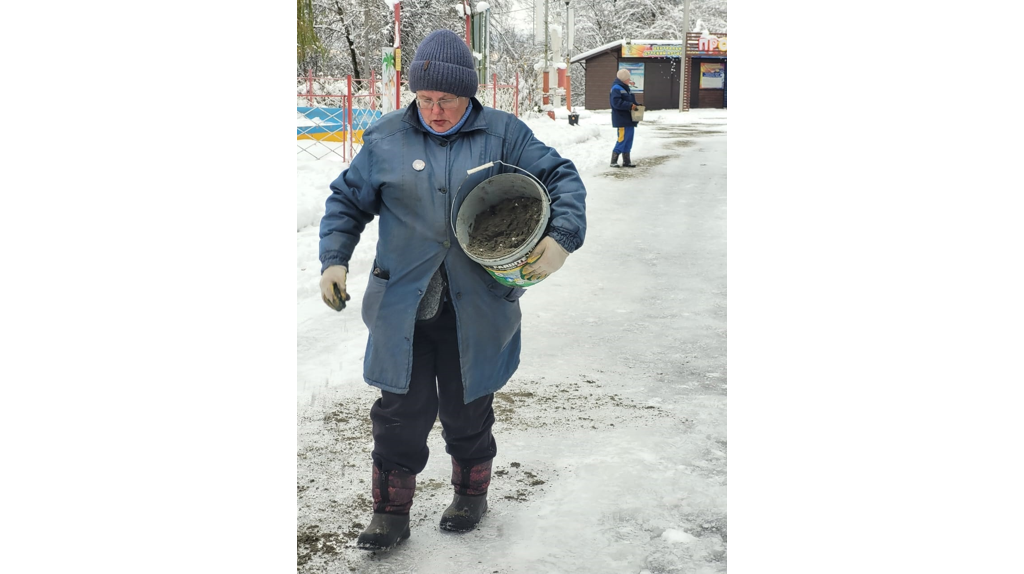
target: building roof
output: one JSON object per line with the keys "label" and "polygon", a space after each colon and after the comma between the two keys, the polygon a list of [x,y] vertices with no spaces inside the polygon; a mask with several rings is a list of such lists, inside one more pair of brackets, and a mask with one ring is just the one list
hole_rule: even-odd
{"label": "building roof", "polygon": [[667,40],[663,39],[622,39],[606,44],[582,53],[571,58],[569,63],[575,63],[579,61],[584,60],[601,53],[619,47],[625,43],[637,44],[664,45],[678,45],[682,43],[682,40],[678,39]]}

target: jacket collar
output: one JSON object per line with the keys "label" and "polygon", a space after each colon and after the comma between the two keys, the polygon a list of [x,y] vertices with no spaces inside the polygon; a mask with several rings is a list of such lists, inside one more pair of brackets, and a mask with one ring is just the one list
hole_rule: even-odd
{"label": "jacket collar", "polygon": [[630,86],[621,80],[617,78],[614,81],[613,85],[618,85],[623,87],[627,92],[631,91]]}
{"label": "jacket collar", "polygon": [[436,138],[455,138],[466,132],[481,129],[486,129],[487,125],[483,117],[483,106],[475,97],[471,97],[470,102],[471,110],[468,118],[459,131],[448,136],[439,136],[430,132],[424,128],[418,116],[418,110],[415,101],[411,102],[407,107],[402,121],[412,126],[416,129],[429,136]]}

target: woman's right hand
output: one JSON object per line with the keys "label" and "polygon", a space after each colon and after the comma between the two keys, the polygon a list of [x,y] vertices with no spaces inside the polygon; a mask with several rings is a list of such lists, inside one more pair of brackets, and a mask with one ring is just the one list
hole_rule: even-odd
{"label": "woman's right hand", "polygon": [[328,306],[337,311],[342,311],[345,307],[345,302],[352,298],[347,294],[346,289],[347,268],[342,265],[333,265],[325,269],[320,280],[320,286],[323,300]]}

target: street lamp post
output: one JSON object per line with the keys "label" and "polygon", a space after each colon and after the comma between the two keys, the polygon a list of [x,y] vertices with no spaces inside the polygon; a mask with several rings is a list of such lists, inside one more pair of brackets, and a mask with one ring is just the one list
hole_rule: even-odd
{"label": "street lamp post", "polygon": [[690,0],[684,0],[684,13],[682,43],[682,49],[679,60],[680,87],[679,96],[678,111],[683,113],[685,100],[688,95],[685,88],[686,67],[687,35],[690,29],[689,16]]}
{"label": "street lamp post", "polygon": [[566,109],[571,112],[571,98],[570,61],[573,41],[574,39],[574,12],[570,7],[570,0],[565,0],[566,12],[566,68],[565,77]]}

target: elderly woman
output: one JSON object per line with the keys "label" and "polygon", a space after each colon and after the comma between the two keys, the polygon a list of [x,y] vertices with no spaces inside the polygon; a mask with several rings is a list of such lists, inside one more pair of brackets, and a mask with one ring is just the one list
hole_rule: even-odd
{"label": "elderly woman", "polygon": [[630,153],[633,141],[634,129],[638,123],[632,120],[631,110],[636,109],[637,103],[635,97],[631,92],[630,87],[632,83],[629,69],[620,69],[610,91],[610,103],[612,110],[612,125],[617,131],[616,143],[613,149],[610,167],[619,167],[618,159],[621,152],[623,159],[623,167],[636,167],[630,160]]}
{"label": "elderly woman", "polygon": [[[379,216],[376,256],[362,302],[362,318],[369,331],[364,363],[364,380],[382,392],[371,408],[373,518],[356,543],[369,550],[388,549],[410,536],[409,515],[417,477],[428,460],[427,436],[439,416],[447,453],[451,456],[454,499],[441,516],[440,527],[451,532],[474,529],[487,508],[486,498],[496,446],[493,435],[493,393],[504,386],[519,365],[521,344],[519,299],[525,290],[500,284],[463,251],[452,230],[450,219],[473,186],[497,173],[499,164],[467,176],[467,171],[495,160],[527,170],[546,186],[551,199],[549,221],[543,237],[528,258],[522,277],[537,280],[556,272],[585,239],[585,189],[573,163],[537,139],[524,123],[511,114],[482,106],[475,96],[478,83],[473,55],[463,40],[449,30],[430,33],[418,47],[409,70],[410,86],[417,98],[408,108],[385,115],[364,133],[362,149],[332,185],[320,231],[321,288],[324,301],[337,311],[345,307],[347,265],[366,223]],[[461,183],[463,193],[453,198]]]}

